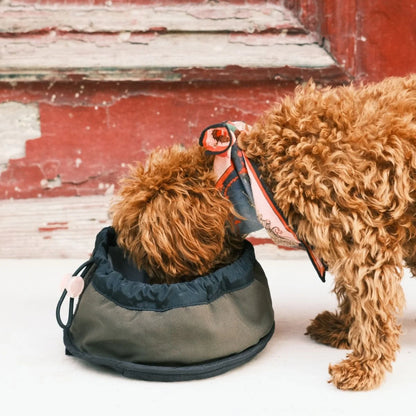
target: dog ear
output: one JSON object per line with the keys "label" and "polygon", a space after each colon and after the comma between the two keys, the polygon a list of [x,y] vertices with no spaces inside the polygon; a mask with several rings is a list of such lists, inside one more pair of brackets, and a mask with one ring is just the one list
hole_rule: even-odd
{"label": "dog ear", "polygon": [[169,283],[181,280],[188,280],[206,274],[216,268],[220,260],[225,256],[223,252],[227,225],[231,219],[231,210],[229,201],[223,198],[219,191],[213,187],[203,187],[181,183],[170,188],[162,191],[147,205],[143,213],[140,224],[141,237],[140,242],[146,254],[145,260],[154,280],[161,276],[164,281]]}
{"label": "dog ear", "polygon": [[205,155],[200,146],[186,150],[176,147],[154,151],[150,156],[145,167],[139,163],[121,183],[118,200],[112,205],[113,225],[118,235],[118,245],[128,252],[134,262],[148,273],[153,282],[174,282],[191,279],[204,274],[232,260],[232,256],[241,250],[242,240],[237,233],[232,233],[235,212],[231,202],[224,198],[215,186],[216,179],[212,169],[212,160]]}
{"label": "dog ear", "polygon": [[[168,149],[163,150],[157,149],[152,152],[147,160],[145,165],[139,162],[134,166],[130,166],[130,170],[129,175],[121,180],[120,187],[117,198],[112,204],[110,210],[112,217],[113,226],[118,236],[118,245],[130,253],[135,261],[140,266],[142,262],[141,259],[143,255],[140,240],[141,237],[140,224],[142,220],[142,216],[149,203],[159,190],[162,182],[164,182],[168,176],[165,165],[169,165],[166,161],[169,157],[171,153]],[[159,165],[162,169],[158,172]]]}
{"label": "dog ear", "polygon": [[140,243],[141,236],[140,225],[142,215],[148,203],[152,196],[150,189],[146,186],[146,176],[144,166],[139,162],[136,167],[130,167],[130,175],[121,181],[121,187],[117,198],[112,204],[110,208],[110,212],[112,216],[112,224],[117,234],[117,244],[127,252],[132,258],[135,263],[140,267],[142,266],[142,260],[146,255]]}

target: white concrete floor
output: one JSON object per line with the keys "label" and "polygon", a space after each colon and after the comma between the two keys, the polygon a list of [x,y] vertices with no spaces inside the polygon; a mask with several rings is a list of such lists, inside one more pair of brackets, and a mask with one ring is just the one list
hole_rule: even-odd
{"label": "white concrete floor", "polygon": [[327,365],[341,360],[346,353],[316,343],[303,334],[310,319],[322,310],[335,308],[335,300],[332,294],[332,279],[329,275],[326,284],[321,283],[308,260],[303,256],[282,260],[271,259],[269,254],[260,250],[258,257],[268,276],[275,309],[276,333],[263,352],[246,365],[214,378],[197,381],[177,383],[165,383],[147,382],[128,379],[104,369],[94,367],[73,357],[65,356],[61,331],[55,320],[55,306],[60,295],[59,288],[61,277],[73,271],[84,259],[0,260],[1,283],[0,298],[0,327],[2,332],[0,350],[0,389],[2,414],[11,415],[37,414],[50,415],[64,415],[79,412],[83,415],[164,415],[331,415],[390,415],[404,409],[411,415],[414,401],[416,361],[416,282],[406,276],[403,283],[408,301],[402,320],[404,333],[401,339],[401,350],[394,365],[394,369],[379,389],[369,392],[343,392],[328,383]]}

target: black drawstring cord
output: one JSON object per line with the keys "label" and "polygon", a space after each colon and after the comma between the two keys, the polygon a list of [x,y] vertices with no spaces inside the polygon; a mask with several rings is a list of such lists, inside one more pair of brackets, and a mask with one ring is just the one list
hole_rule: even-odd
{"label": "black drawstring cord", "polygon": [[[69,300],[69,307],[67,323],[65,325],[61,319],[61,313],[60,315],[62,305],[65,299],[68,292],[65,288],[58,302],[56,309],[56,318],[59,326],[63,329],[68,329],[71,325],[73,320],[74,314],[74,298],[70,297]],[[85,269],[81,276],[84,277],[89,268],[94,262],[94,260],[90,259],[85,262],[80,266],[78,268],[73,274],[73,276],[77,276],[83,269]]]}
{"label": "black drawstring cord", "polygon": [[72,323],[73,317],[73,310],[74,300],[73,298],[69,298],[69,304],[68,319],[66,324],[63,323],[60,316],[60,311],[64,300],[67,294],[67,290],[65,288],[58,302],[56,310],[56,317],[58,324],[62,329],[66,329],[70,327]]}

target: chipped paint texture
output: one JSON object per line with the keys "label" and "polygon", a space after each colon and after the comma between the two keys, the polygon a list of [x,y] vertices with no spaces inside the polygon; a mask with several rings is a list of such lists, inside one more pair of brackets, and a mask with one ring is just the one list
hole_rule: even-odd
{"label": "chipped paint texture", "polygon": [[[213,122],[228,119],[243,119],[250,123],[278,97],[293,90],[296,84],[312,77],[318,82],[334,84],[349,79],[342,66],[349,71],[356,67],[347,60],[340,65],[322,48],[319,32],[313,33],[308,29],[321,29],[330,35],[328,42],[334,52],[352,54],[347,24],[336,24],[343,15],[349,23],[353,12],[349,8],[353,0],[323,6],[318,0],[287,0],[283,2],[238,1],[224,2],[137,1],[133,3],[121,1],[77,0],[61,2],[50,0],[8,0],[0,3],[2,18],[0,42],[0,79],[7,82],[0,83],[0,131],[1,161],[0,198],[29,198],[50,196],[97,195],[110,194],[129,163],[145,159],[154,147],[178,142],[188,145],[195,143],[200,131]],[[384,10],[382,5],[372,10],[357,1],[354,7],[361,7],[363,11],[373,10],[374,22],[386,20],[386,16],[374,12]],[[391,14],[397,18],[405,10],[401,6]],[[290,6],[305,25],[300,22],[282,3]],[[361,14],[361,21],[368,21],[371,17]],[[342,38],[336,43],[333,36]]]}
{"label": "chipped paint texture", "polygon": [[116,68],[120,69],[147,68],[157,68],[164,70],[191,67],[215,68],[236,65],[243,67],[308,67],[315,68],[328,67],[335,64],[330,55],[316,44],[315,40],[306,35],[290,36],[279,34],[226,36],[222,34],[195,34],[191,36],[184,36],[180,34],[168,34],[164,35],[150,36],[141,35],[137,38],[132,36],[125,40],[108,36],[102,39],[86,35],[79,39],[63,38],[53,39],[49,36],[39,36],[36,40],[36,44],[28,40],[11,41],[6,38],[0,38],[0,50],[5,51],[2,66],[23,70],[29,68],[36,70],[41,74],[52,69],[80,68]]}
{"label": "chipped paint texture", "polygon": [[415,29],[416,13],[416,4],[414,0],[402,0],[397,2],[387,1],[350,0],[338,1],[304,0],[284,0],[285,6],[292,10],[308,30],[318,32],[323,41],[323,46],[351,76],[358,80],[377,81],[387,76],[400,76],[416,72],[416,33]]}
{"label": "chipped paint texture", "polygon": [[293,91],[294,85],[254,83],[245,85],[200,85],[113,83],[35,84],[0,88],[0,101],[11,98],[29,103],[37,102],[42,132],[41,137],[26,141],[26,153],[19,158],[9,160],[7,168],[1,173],[0,198],[29,198],[47,196],[101,195],[112,192],[121,175],[127,171],[127,166],[138,160],[144,160],[153,148],[178,143],[191,145],[196,143],[200,133],[207,125],[227,119],[243,119],[251,122],[274,101],[280,93]]}
{"label": "chipped paint texture", "polygon": [[109,223],[108,207],[119,180],[136,161],[143,161],[155,147],[180,143],[188,146],[196,143],[202,128],[219,121],[241,119],[251,123],[278,98],[292,91],[298,83],[312,78],[323,84],[343,83],[354,77],[369,80],[416,71],[415,38],[414,26],[416,7],[413,0],[403,0],[391,7],[391,2],[298,0],[267,1],[247,0],[214,1],[138,0],[0,0],[0,200],[0,228],[8,243],[0,246],[0,257],[89,256],[97,231]]}
{"label": "chipped paint texture", "polygon": [[133,7],[127,2],[108,7],[87,5],[80,3],[69,4],[64,3],[58,6],[43,4],[33,8],[26,4],[10,7],[6,2],[0,9],[5,19],[4,23],[0,28],[0,32],[9,33],[36,32],[50,29],[71,32],[146,32],[158,29],[158,31],[181,32],[233,31],[238,32],[260,32],[273,28],[277,30],[290,29],[299,30],[299,23],[288,10],[279,4],[263,2],[263,7],[255,7],[249,4],[229,4],[225,2],[220,7],[212,2],[177,2],[173,4],[161,5],[160,3],[144,5],[140,7]]}
{"label": "chipped paint texture", "polygon": [[121,175],[126,173],[128,164],[144,160],[157,145],[165,146],[175,143],[190,145],[196,143],[200,131],[209,124],[228,119],[243,119],[250,123],[279,96],[292,90],[297,83],[312,77],[324,83],[345,82],[345,74],[319,43],[315,35],[307,31],[294,15],[279,2],[242,1],[216,2],[200,0],[191,2],[162,0],[155,2],[143,0],[106,2],[99,0],[8,0],[0,3],[2,22],[0,26],[0,102],[15,101],[29,107],[37,106],[41,133],[33,137],[23,125],[21,130],[22,138],[11,145],[16,151],[13,155],[6,155],[0,183],[0,199],[67,196],[108,195],[113,192]]}
{"label": "chipped paint texture", "polygon": [[[0,244],[0,258],[49,258],[53,257],[72,258],[89,258],[94,247],[95,236],[102,228],[111,224],[108,212],[108,208],[111,202],[111,196],[98,196],[43,198],[3,201],[0,205],[0,232],[3,237],[7,235],[7,244]],[[249,239],[253,244],[270,245],[274,253],[287,257],[287,249],[277,250],[275,245],[270,239],[264,229],[250,235]],[[302,251],[290,251],[290,257],[304,255]]]}
{"label": "chipped paint texture", "polygon": [[88,258],[92,252],[95,238],[99,230],[105,226],[110,225],[110,220],[108,214],[108,207],[110,203],[110,196],[91,196],[90,197],[78,198],[59,197],[55,198],[2,201],[0,205],[0,219],[5,221],[0,221],[0,231],[3,236],[7,236],[7,244],[0,244],[0,258],[37,258],[60,257]]}
{"label": "chipped paint texture", "polygon": [[0,80],[13,82],[71,80],[75,79],[116,81],[120,80],[181,82],[190,80],[190,69],[192,74],[192,81],[204,81],[208,69],[217,81],[236,81],[247,71],[262,69],[261,79],[278,79],[279,71],[290,68],[297,78],[310,77],[314,70],[330,71],[332,76],[337,68],[338,79],[345,79],[345,74],[322,46],[314,34],[305,30],[302,24],[279,2],[214,2],[208,1],[186,2],[176,1],[131,3],[127,1],[107,4],[92,2],[30,2],[6,2],[0,9],[3,21],[0,30]]}
{"label": "chipped paint texture", "polygon": [[5,102],[0,104],[0,172],[6,169],[10,159],[23,158],[25,155],[25,147],[27,139],[34,139],[41,136],[38,104],[24,104],[17,102]]}

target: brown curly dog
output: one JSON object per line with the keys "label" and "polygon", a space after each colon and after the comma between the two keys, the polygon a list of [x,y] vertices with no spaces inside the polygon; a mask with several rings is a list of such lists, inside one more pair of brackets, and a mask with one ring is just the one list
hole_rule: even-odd
{"label": "brown curly dog", "polygon": [[145,166],[139,163],[122,182],[118,200],[112,205],[113,225],[118,235],[118,245],[126,250],[138,267],[146,271],[152,283],[174,283],[193,279],[198,276],[204,275],[237,259],[243,250],[243,238],[234,231],[233,219],[236,213],[231,202],[224,197],[216,187],[216,178],[212,170],[213,158],[206,156],[204,150],[198,146],[189,149],[173,146],[172,148],[156,150],[150,156]]}
{"label": "brown curly dog", "polygon": [[[259,119],[250,131],[238,134],[238,144],[249,159],[256,163],[277,204],[300,239],[309,245],[325,263],[335,279],[334,291],[339,301],[339,311],[319,314],[307,329],[307,333],[317,341],[334,347],[352,349],[345,360],[329,367],[332,381],[338,388],[352,390],[368,390],[380,385],[386,371],[390,371],[399,345],[400,326],[396,318],[406,304],[400,283],[405,263],[416,275],[416,75],[405,78],[391,78],[379,83],[359,87],[347,86],[320,90],[312,83],[297,89],[293,97],[287,97]],[[215,187],[216,177],[212,173],[212,157],[206,157],[198,147],[183,151],[175,148],[157,152],[151,157],[146,168],[139,165],[123,183],[119,201],[114,207],[114,226],[119,234],[119,244],[129,252],[139,266],[145,268],[155,281],[173,282],[181,278],[191,278],[232,261],[241,251],[242,238],[237,235],[232,225],[235,213],[232,206]]]}
{"label": "brown curly dog", "polygon": [[400,328],[396,318],[406,304],[400,283],[405,262],[415,276],[416,267],[416,75],[405,78],[389,78],[380,83],[356,88],[352,86],[318,90],[312,83],[297,89],[294,97],[285,99],[264,115],[253,127],[249,134],[240,134],[238,142],[249,158],[257,162],[263,178],[271,189],[275,200],[300,238],[309,243],[324,261],[335,278],[335,291],[339,304],[337,313],[324,312],[317,316],[307,329],[307,333],[317,341],[334,347],[352,349],[345,360],[329,367],[332,381],[338,388],[352,390],[368,390],[380,385],[386,371],[391,369],[399,343]]}

